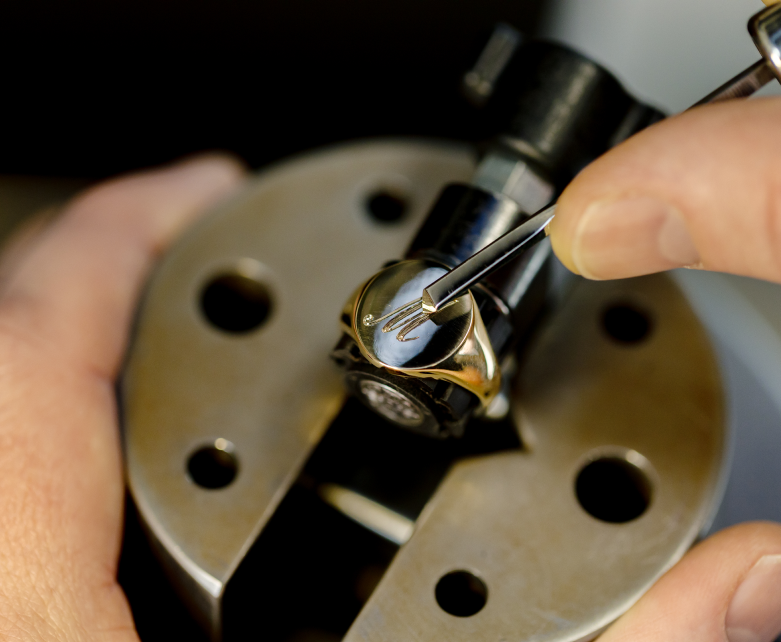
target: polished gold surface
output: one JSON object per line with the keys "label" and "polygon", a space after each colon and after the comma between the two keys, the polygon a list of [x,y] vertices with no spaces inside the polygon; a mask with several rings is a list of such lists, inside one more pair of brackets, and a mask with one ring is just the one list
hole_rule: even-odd
{"label": "polished gold surface", "polygon": [[422,375],[449,381],[465,388],[477,396],[483,406],[487,407],[501,389],[501,372],[481,316],[473,301],[475,313],[471,330],[457,351],[437,366],[420,371]]}
{"label": "polished gold surface", "polygon": [[421,312],[419,295],[424,287],[447,272],[446,268],[432,261],[422,260],[406,260],[386,268],[372,278],[359,292],[352,307],[350,333],[355,338],[362,353],[371,363],[409,377],[424,377],[449,381],[465,388],[477,396],[483,405],[489,404],[501,387],[501,373],[481,316],[473,296],[469,292],[433,314]]}

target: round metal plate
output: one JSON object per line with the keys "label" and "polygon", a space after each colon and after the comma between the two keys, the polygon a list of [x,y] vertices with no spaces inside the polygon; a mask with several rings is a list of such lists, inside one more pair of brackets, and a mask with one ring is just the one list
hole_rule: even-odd
{"label": "round metal plate", "polygon": [[[707,336],[678,289],[665,275],[612,283],[578,283],[530,346],[513,399],[513,411],[525,448],[460,461],[449,471],[348,633],[346,641],[524,640],[568,642],[589,639],[632,604],[691,544],[706,522],[718,493],[723,447],[724,423],[719,376]],[[121,387],[129,485],[152,540],[175,581],[216,638],[220,634],[221,599],[226,585],[344,402],[341,379],[327,357],[339,336],[337,321],[350,292],[389,259],[399,258],[444,183],[467,180],[475,165],[464,148],[408,141],[354,144],[296,159],[260,174],[246,190],[198,225],[169,253],[149,283]],[[582,489],[585,471],[594,463],[624,470],[636,482],[643,509],[633,519],[607,522]],[[257,326],[239,332],[215,326],[207,313],[204,292],[226,275],[241,276],[241,291],[255,292],[268,309]],[[465,578],[486,589],[484,607],[467,618],[447,613],[437,595],[444,578]],[[367,198],[382,190],[404,195],[408,213],[395,224],[373,220],[367,213]],[[192,458],[205,452],[233,466],[234,478],[220,487],[198,482]]]}

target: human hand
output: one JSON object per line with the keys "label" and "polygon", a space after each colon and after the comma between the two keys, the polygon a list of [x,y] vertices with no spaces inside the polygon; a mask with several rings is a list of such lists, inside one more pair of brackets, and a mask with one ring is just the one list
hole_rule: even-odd
{"label": "human hand", "polygon": [[138,640],[129,607],[116,578],[122,524],[124,488],[114,386],[139,291],[154,259],[189,221],[239,183],[243,172],[235,160],[209,155],[166,168],[117,179],[91,189],[73,201],[57,219],[41,231],[22,235],[0,265],[0,530],[0,638],[16,640]]}
{"label": "human hand", "polygon": [[781,156],[781,98],[768,98],[745,101],[734,101],[697,108],[661,122],[636,135],[586,168],[563,193],[550,231],[554,249],[568,268],[589,278],[606,279],[634,276],[679,267],[689,266],[761,278],[781,282],[781,180],[777,172]]}
{"label": "human hand", "polygon": [[[686,266],[763,278],[781,283],[781,180],[777,171],[781,154],[781,98],[728,102],[699,108],[662,122],[637,135],[586,168],[562,194],[551,230],[552,246],[561,260],[574,272],[596,279],[622,278]],[[598,642],[770,642],[781,634],[781,524],[746,524],[722,532],[696,546],[631,609],[600,637]]]}

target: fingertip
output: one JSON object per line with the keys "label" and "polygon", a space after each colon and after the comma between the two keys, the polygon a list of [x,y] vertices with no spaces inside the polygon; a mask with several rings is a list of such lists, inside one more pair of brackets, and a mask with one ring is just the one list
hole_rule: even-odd
{"label": "fingertip", "polygon": [[[779,623],[777,602],[759,601],[755,598],[770,584],[775,600],[781,577],[769,572],[779,567],[766,561],[776,561],[781,553],[781,525],[768,522],[755,522],[734,526],[719,532],[695,546],[679,563],[672,568],[623,616],[600,637],[600,642],[628,642],[632,640],[687,642],[694,639],[740,641],[747,639],[765,642],[775,639]],[[730,626],[741,635],[747,631],[755,637],[730,637]]]}
{"label": "fingertip", "polygon": [[589,278],[607,279],[632,277],[675,268],[692,266],[781,282],[781,204],[781,191],[775,170],[781,136],[775,124],[781,112],[781,100],[769,98],[705,106],[663,121],[627,140],[585,168],[562,193],[551,233],[554,250],[568,268]]}
{"label": "fingertip", "polygon": [[132,196],[132,201],[139,201],[146,195],[148,199],[158,199],[162,203],[168,200],[181,201],[185,203],[208,200],[230,191],[243,181],[247,173],[246,167],[240,159],[226,152],[209,152],[185,157],[168,164],[118,176],[102,182],[87,190],[76,198],[75,205],[94,204],[99,207],[107,199],[115,202],[120,197]]}
{"label": "fingertip", "polygon": [[560,202],[557,206],[557,211],[556,216],[550,224],[550,236],[552,248],[560,262],[569,270],[576,275],[581,275],[573,259],[571,248],[571,240],[569,232],[571,215],[569,210],[565,209]]}
{"label": "fingertip", "polygon": [[194,179],[202,178],[218,189],[224,186],[228,189],[242,181],[248,173],[248,167],[241,158],[228,152],[217,150],[184,157],[175,161],[166,168],[160,168],[175,174],[179,174]]}
{"label": "fingertip", "polygon": [[80,224],[102,227],[108,225],[117,229],[123,228],[130,233],[134,230],[149,241],[156,253],[169,244],[179,233],[216,203],[238,188],[246,178],[247,168],[237,157],[221,152],[211,152],[181,159],[172,164],[117,177],[94,186],[77,197],[67,210],[67,220]]}
{"label": "fingertip", "polygon": [[[184,158],[165,168],[151,170],[145,176],[151,177],[149,193],[152,199],[159,199],[159,205],[149,204],[148,209],[151,213],[160,215],[164,218],[169,215],[172,220],[171,229],[161,238],[165,244],[183,228],[197,218],[210,207],[238,188],[247,176],[247,168],[240,159],[226,152],[210,152]],[[140,174],[142,181],[145,175]],[[155,189],[159,185],[160,190]]]}
{"label": "fingertip", "polygon": [[168,228],[161,227],[152,243],[156,254],[170,245],[189,226],[204,216],[212,207],[238,190],[248,176],[248,168],[238,157],[224,152],[211,152],[180,160],[170,170],[175,176],[170,182],[171,206],[165,207],[166,203],[162,204],[168,212],[172,214]]}
{"label": "fingertip", "polygon": [[152,264],[182,231],[240,185],[247,173],[242,164],[231,155],[211,153],[185,159],[174,164],[116,178],[93,187],[74,199],[9,276],[0,307],[0,313],[20,327],[33,328],[39,337],[48,337],[75,361],[89,364],[90,370],[113,377],[119,362],[138,291]]}
{"label": "fingertip", "polygon": [[137,174],[119,178],[106,184],[106,188],[118,183],[127,182],[129,187],[137,192],[140,184],[145,184],[152,196],[160,199],[161,208],[170,209],[169,202],[183,209],[204,208],[234,190],[246,178],[247,168],[239,158],[226,152],[208,152],[180,159],[169,165],[151,169]]}

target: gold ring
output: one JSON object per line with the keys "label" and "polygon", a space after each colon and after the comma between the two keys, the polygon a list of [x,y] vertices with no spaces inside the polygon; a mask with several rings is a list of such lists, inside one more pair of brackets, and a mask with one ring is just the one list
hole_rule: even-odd
{"label": "gold ring", "polygon": [[364,357],[374,365],[404,376],[445,380],[456,384],[475,394],[486,407],[500,390],[501,372],[478,307],[472,293],[468,292],[435,313],[430,314],[423,310],[421,297],[422,289],[448,271],[445,267],[432,261],[415,259],[399,262],[379,272],[360,288],[346,304],[342,318],[343,329],[354,339]]}

